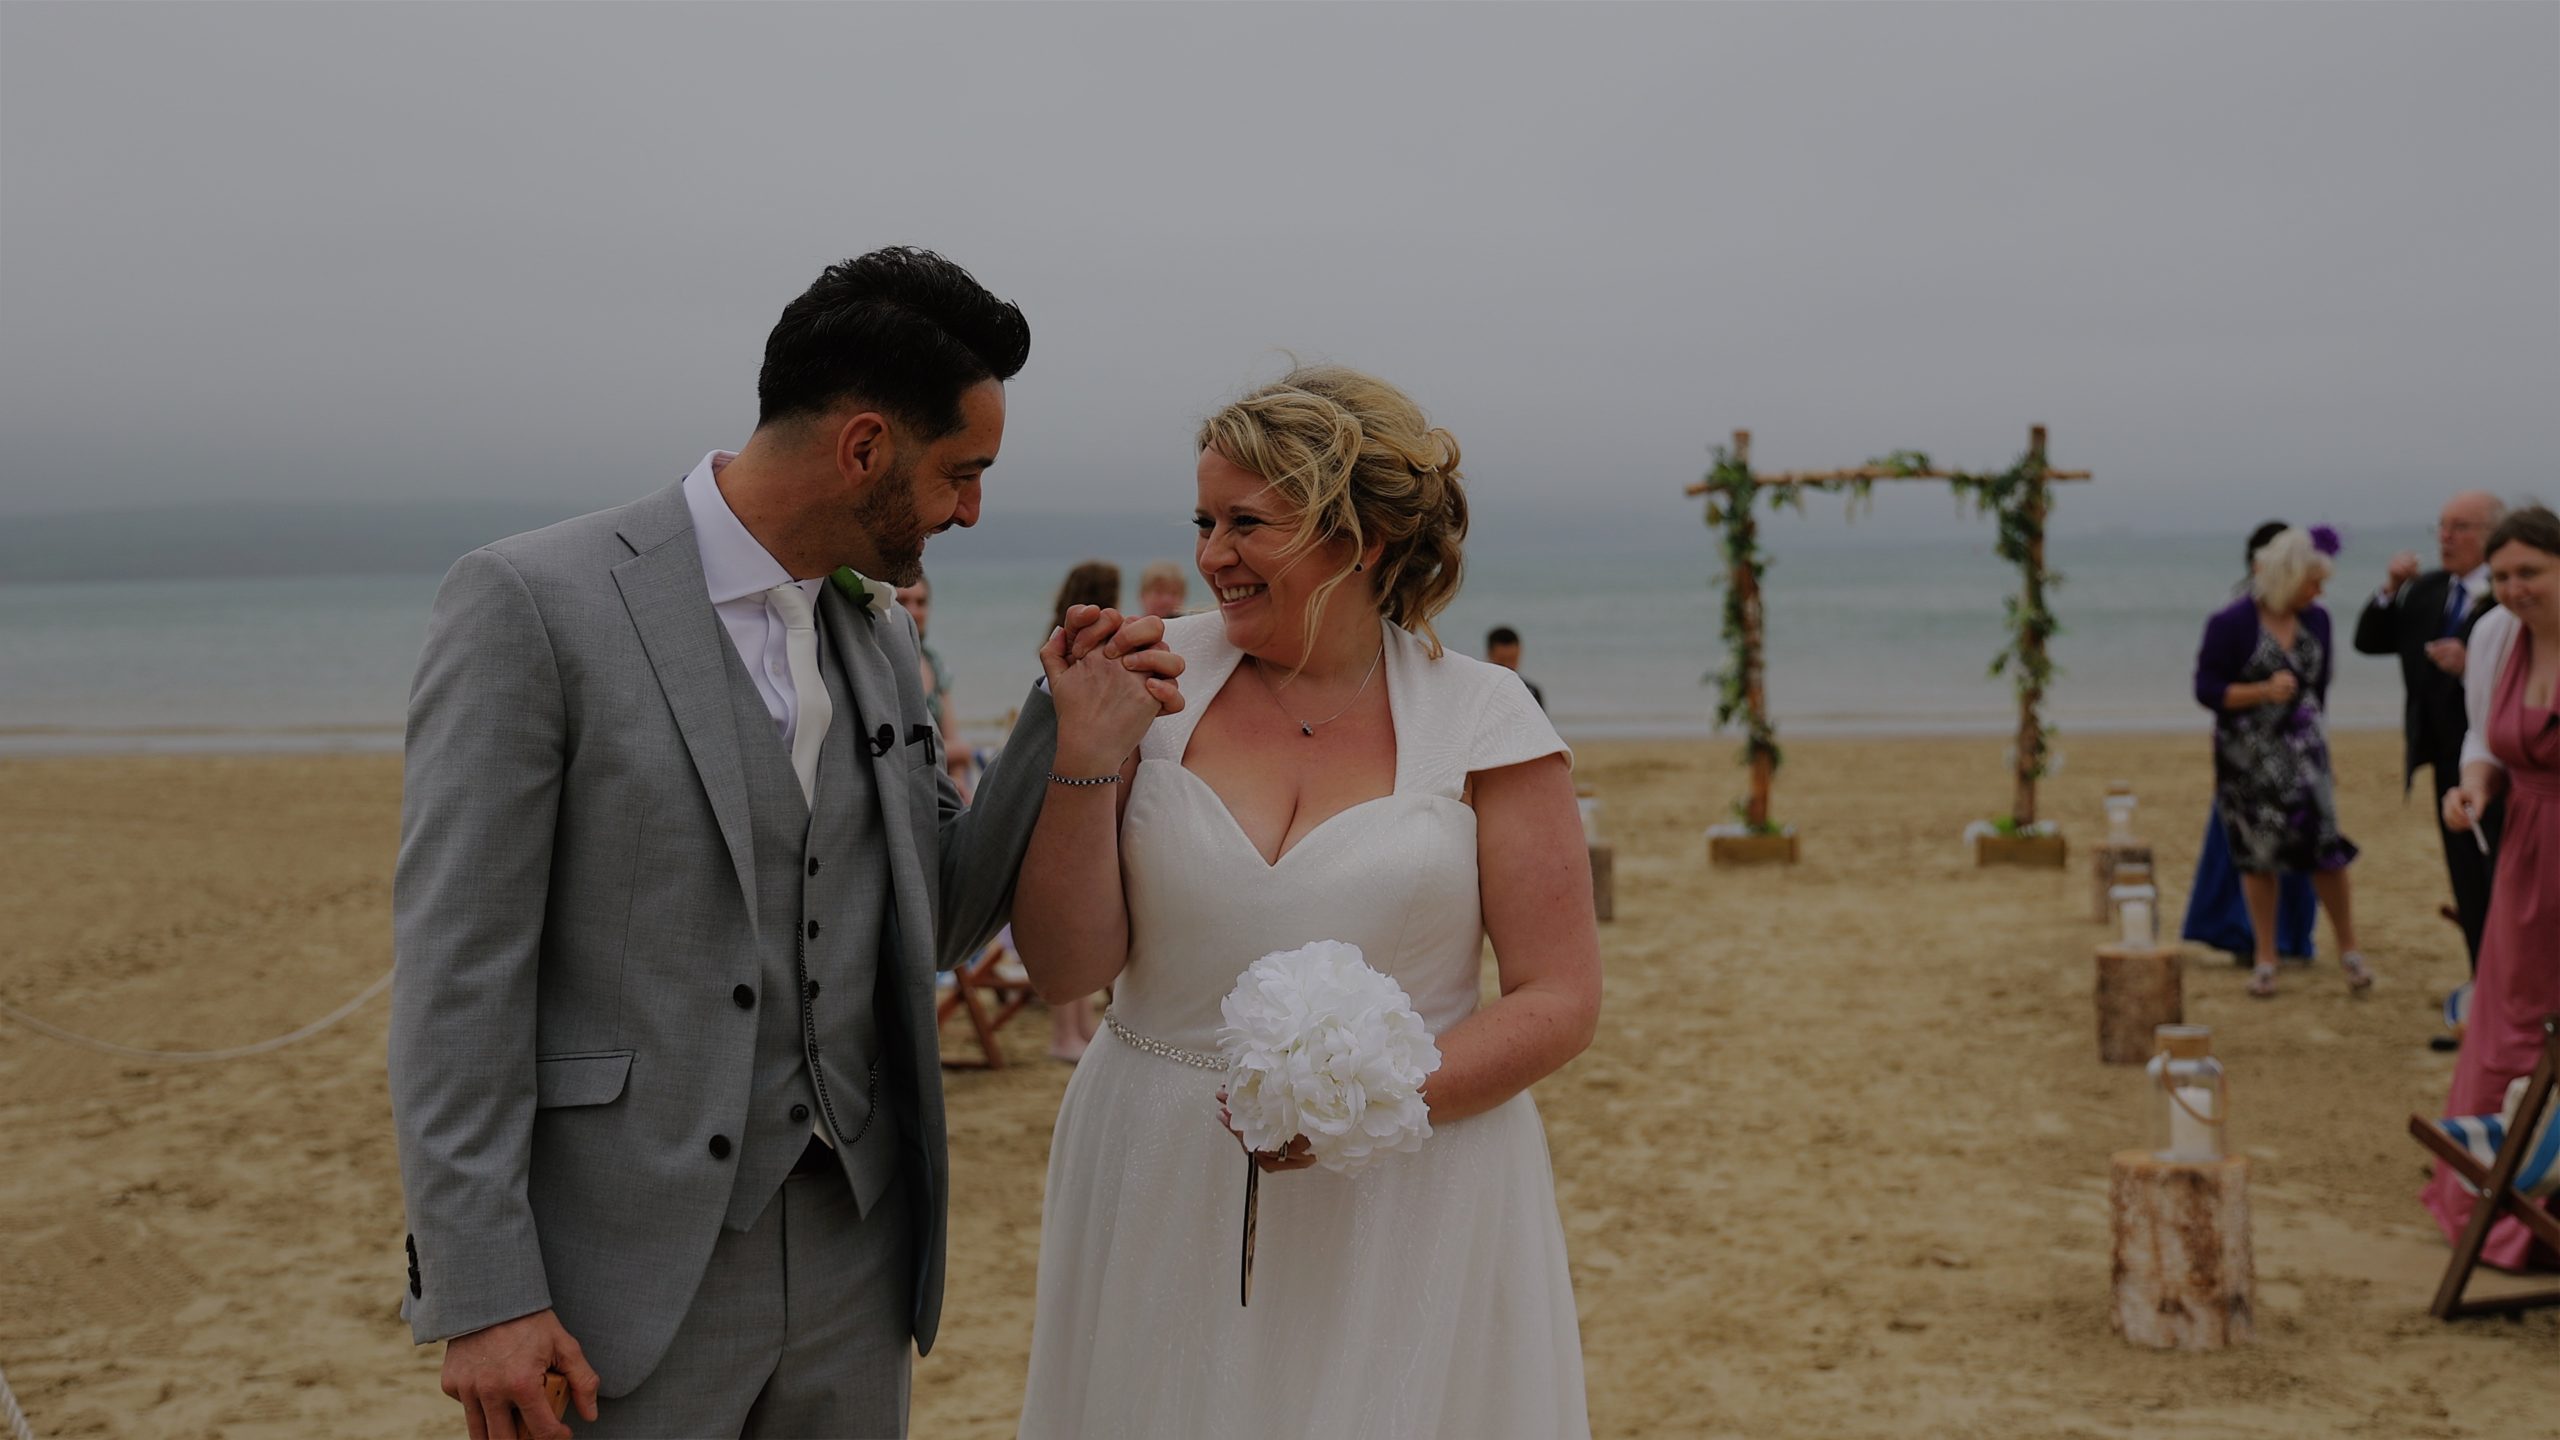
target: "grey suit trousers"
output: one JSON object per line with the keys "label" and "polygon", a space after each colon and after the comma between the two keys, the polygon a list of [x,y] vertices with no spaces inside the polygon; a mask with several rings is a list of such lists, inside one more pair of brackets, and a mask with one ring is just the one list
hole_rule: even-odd
{"label": "grey suit trousers", "polygon": [[569,1418],[579,1438],[690,1440],[737,1436],[773,1440],[869,1440],[906,1435],[912,1357],[913,1201],[905,1177],[891,1185],[867,1217],[858,1215],[850,1187],[839,1170],[792,1174],[747,1232],[722,1230],[697,1294],[665,1357],[647,1379],[626,1396],[602,1400],[596,1425]]}

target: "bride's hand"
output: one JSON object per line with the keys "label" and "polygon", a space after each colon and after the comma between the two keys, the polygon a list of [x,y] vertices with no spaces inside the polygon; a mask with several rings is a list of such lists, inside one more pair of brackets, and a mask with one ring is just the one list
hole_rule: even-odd
{"label": "bride's hand", "polygon": [[1273,1173],[1311,1168],[1316,1163],[1308,1140],[1302,1135],[1294,1138],[1284,1151],[1276,1153],[1251,1149],[1240,1132],[1236,1130],[1226,1106],[1226,1091],[1218,1092],[1219,1118],[1248,1156],[1264,1172]]}
{"label": "bride's hand", "polygon": [[1176,680],[1183,668],[1181,657],[1158,646],[1163,624],[1149,616],[1127,621],[1113,610],[1077,605],[1041,649],[1040,659],[1058,715],[1057,771],[1073,776],[1117,770],[1157,717],[1179,710],[1183,702]]}

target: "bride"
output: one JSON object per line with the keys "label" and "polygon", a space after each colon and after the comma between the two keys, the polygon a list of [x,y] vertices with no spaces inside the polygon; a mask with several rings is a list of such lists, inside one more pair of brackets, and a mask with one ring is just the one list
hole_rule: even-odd
{"label": "bride", "polygon": [[[1443,651],[1430,622],[1458,590],[1466,515],[1455,440],[1391,385],[1345,368],[1302,368],[1211,416],[1198,435],[1197,564],[1219,610],[1167,624],[1164,643],[1184,658],[1185,707],[1154,722],[1134,755],[1065,753],[1021,872],[1014,929],[1024,964],[1043,995],[1069,998],[1112,986],[1115,1005],[1067,1088],[1049,1161],[1024,1437],[1554,1437],[1588,1435],[1578,1330],[1543,1130],[1527,1089],[1585,1048],[1595,1029],[1601,980],[1591,890],[1566,749],[1513,673]],[[1222,1122],[1215,1050],[1221,1000],[1255,958],[1318,940],[1348,941],[1407,991],[1444,1057],[1425,1085],[1432,1136],[1349,1177],[1314,1167],[1304,1139],[1264,1154],[1253,1299],[1238,1305],[1243,1143]],[[1501,996],[1480,1006],[1480,947],[1493,938]]]}

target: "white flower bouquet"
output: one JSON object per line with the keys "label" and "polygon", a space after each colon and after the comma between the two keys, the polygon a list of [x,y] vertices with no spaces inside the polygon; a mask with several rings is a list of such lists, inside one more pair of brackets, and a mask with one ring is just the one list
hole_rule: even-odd
{"label": "white flower bouquet", "polygon": [[[1432,1132],[1421,1086],[1440,1062],[1439,1048],[1396,981],[1367,965],[1358,946],[1327,940],[1264,956],[1248,968],[1223,1002],[1218,1054],[1227,1066],[1225,1109],[1249,1150],[1279,1155],[1303,1136],[1316,1163],[1338,1173],[1353,1174],[1383,1154],[1414,1152]],[[1249,1161],[1243,1259],[1243,1294],[1249,1300],[1260,1168]]]}

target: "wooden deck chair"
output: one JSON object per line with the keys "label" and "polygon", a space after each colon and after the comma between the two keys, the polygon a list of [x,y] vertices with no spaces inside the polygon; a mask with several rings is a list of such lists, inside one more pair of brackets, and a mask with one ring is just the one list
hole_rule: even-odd
{"label": "wooden deck chair", "polygon": [[2412,1115],[2409,1132],[2481,1197],[2457,1243],[2430,1310],[2440,1320],[2560,1305],[2560,1287],[2467,1300],[2462,1295],[2477,1266],[2491,1226],[2501,1214],[2514,1214],[2542,1244],[2560,1251],[2560,1219],[2542,1206],[2539,1198],[2560,1191],[2560,1120],[2554,1094],[2560,1091],[2560,1014],[2544,1019],[2542,1055],[2531,1075],[2513,1087],[2503,1115],[2436,1119]]}
{"label": "wooden deck chair", "polygon": [[941,1062],[946,1069],[998,1069],[1006,1063],[996,1032],[1026,1006],[1035,994],[1005,936],[1001,935],[954,972],[951,985],[938,997],[936,1012],[937,1031],[956,1009],[966,1012],[981,1058],[954,1058],[946,1052]]}

